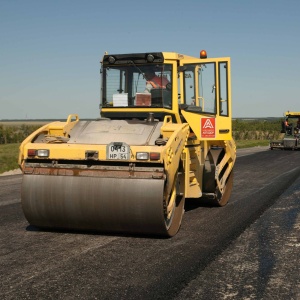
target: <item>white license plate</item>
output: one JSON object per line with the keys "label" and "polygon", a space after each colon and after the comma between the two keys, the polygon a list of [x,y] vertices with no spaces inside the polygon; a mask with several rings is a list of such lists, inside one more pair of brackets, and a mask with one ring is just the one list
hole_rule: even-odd
{"label": "white license plate", "polygon": [[116,143],[111,143],[108,145],[107,146],[107,159],[112,160],[129,160],[130,156],[130,148],[127,144],[123,143],[119,143],[115,142]]}

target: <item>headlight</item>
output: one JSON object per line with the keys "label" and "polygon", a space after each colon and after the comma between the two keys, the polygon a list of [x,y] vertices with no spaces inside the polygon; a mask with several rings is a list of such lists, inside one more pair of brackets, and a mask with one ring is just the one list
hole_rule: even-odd
{"label": "headlight", "polygon": [[37,151],[37,156],[40,157],[49,157],[49,150],[45,149],[40,149],[38,150]]}
{"label": "headlight", "polygon": [[136,155],[136,159],[139,160],[148,160],[149,158],[149,153],[147,152],[137,152]]}
{"label": "headlight", "polygon": [[49,153],[50,153],[48,149],[28,149],[27,154],[29,156],[47,157],[49,157]]}

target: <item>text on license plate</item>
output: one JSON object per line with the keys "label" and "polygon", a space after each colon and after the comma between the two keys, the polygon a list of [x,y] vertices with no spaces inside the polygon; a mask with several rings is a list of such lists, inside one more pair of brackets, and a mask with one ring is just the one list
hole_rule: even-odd
{"label": "text on license plate", "polygon": [[111,143],[108,145],[107,146],[107,159],[124,160],[129,160],[130,154],[130,148],[127,144],[123,143],[119,143],[115,142],[116,143]]}

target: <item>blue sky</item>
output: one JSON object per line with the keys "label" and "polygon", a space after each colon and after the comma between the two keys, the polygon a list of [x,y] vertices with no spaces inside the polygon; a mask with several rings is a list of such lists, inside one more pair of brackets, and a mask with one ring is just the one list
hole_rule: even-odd
{"label": "blue sky", "polygon": [[0,119],[64,119],[71,113],[78,113],[81,118],[99,118],[100,73],[100,61],[105,51],[112,53],[126,53],[156,51],[166,51],[177,52],[198,57],[200,50],[206,49],[209,57],[231,57],[232,71],[232,102],[233,117],[281,117],[285,111],[300,111],[300,0],[230,0],[224,1],[176,0],[130,1],[122,0],[106,1],[50,0],[0,0]]}

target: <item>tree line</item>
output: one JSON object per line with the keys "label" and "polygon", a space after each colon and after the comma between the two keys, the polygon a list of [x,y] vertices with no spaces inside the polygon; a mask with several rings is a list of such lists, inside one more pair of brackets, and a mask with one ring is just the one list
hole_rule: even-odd
{"label": "tree line", "polygon": [[0,144],[20,143],[29,135],[33,132],[41,126],[39,125],[28,125],[24,124],[16,125],[9,126],[0,124]]}
{"label": "tree line", "polygon": [[263,140],[278,139],[281,134],[281,124],[284,119],[276,118],[270,119],[252,119],[254,120],[237,119],[233,120],[232,123],[233,138],[236,140]]}

